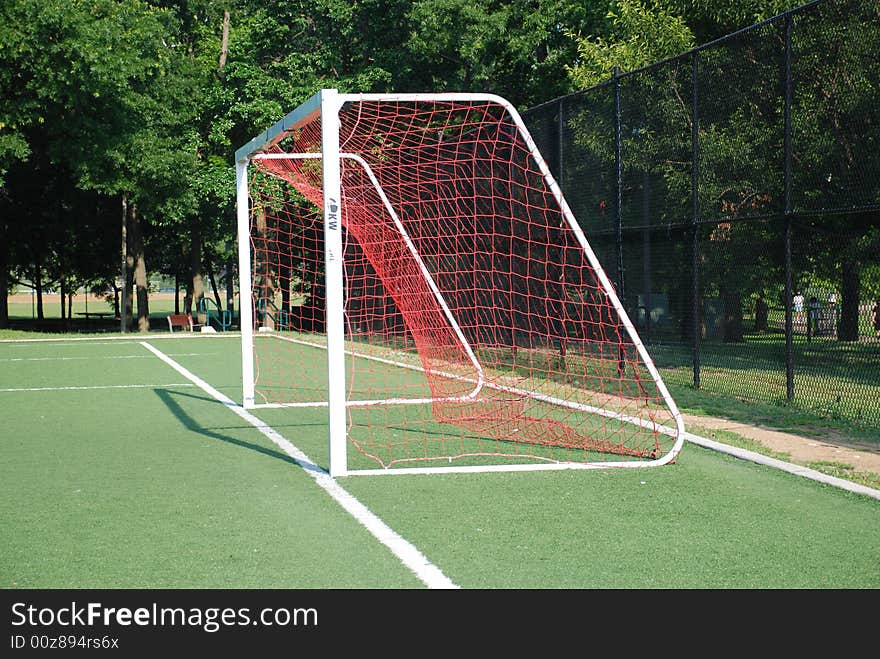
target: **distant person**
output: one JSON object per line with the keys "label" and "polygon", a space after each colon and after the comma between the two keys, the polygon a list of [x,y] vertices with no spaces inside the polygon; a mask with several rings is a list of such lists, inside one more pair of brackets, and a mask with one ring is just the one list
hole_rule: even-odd
{"label": "distant person", "polygon": [[837,305],[837,296],[835,292],[830,292],[827,297],[828,306],[832,311],[836,309]]}
{"label": "distant person", "polygon": [[803,320],[803,312],[805,299],[803,295],[800,291],[797,291],[793,299],[793,308],[795,315],[796,320],[801,321]]}

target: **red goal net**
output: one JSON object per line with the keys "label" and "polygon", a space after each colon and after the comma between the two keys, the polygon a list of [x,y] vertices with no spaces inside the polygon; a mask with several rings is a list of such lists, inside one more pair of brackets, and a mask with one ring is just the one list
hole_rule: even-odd
{"label": "red goal net", "polygon": [[[516,112],[499,98],[349,96],[339,110],[340,216],[343,232],[345,379],[348,438],[364,468],[443,464],[661,463],[673,459],[679,448],[682,426],[672,400]],[[318,113],[292,127],[252,157],[249,183],[256,402],[326,411],[328,357],[327,351],[322,132],[322,116]]]}

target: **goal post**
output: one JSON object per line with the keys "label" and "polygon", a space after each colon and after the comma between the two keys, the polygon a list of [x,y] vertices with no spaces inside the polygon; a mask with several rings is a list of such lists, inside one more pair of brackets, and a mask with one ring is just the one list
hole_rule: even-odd
{"label": "goal post", "polygon": [[329,469],[331,476],[449,471],[551,469],[658,466],[675,460],[684,441],[684,425],[676,405],[516,109],[504,99],[491,94],[344,94],[325,88],[236,152],[243,399],[246,408],[285,407],[302,417],[314,415],[329,427]]}

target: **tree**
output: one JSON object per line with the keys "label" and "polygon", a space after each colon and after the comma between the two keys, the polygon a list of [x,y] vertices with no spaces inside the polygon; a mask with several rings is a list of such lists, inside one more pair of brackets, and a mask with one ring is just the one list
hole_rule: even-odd
{"label": "tree", "polygon": [[608,80],[617,66],[622,71],[631,71],[689,50],[694,44],[694,37],[684,18],[662,7],[652,8],[640,0],[619,0],[606,16],[607,24],[602,26],[609,36],[570,33],[577,43],[577,60],[566,67],[572,81],[578,88],[587,88]]}
{"label": "tree", "polygon": [[[781,279],[783,251],[755,252],[754,244],[779,244],[779,232],[765,222],[741,223],[741,219],[779,217],[784,214],[783,124],[785,21],[777,21],[684,57],[676,57],[621,80],[624,200],[642,176],[649,177],[664,203],[653,208],[659,223],[687,222],[691,217],[692,70],[696,65],[698,116],[698,187],[697,220],[719,222],[701,237],[701,284],[706,294],[717,294],[725,300],[725,340],[740,340],[743,302],[748,295],[761,292],[767,282]],[[795,268],[802,278],[817,275],[837,278],[844,301],[839,339],[857,339],[861,269],[877,257],[876,244],[866,234],[873,220],[861,213],[852,216],[851,209],[876,207],[880,194],[874,174],[880,170],[875,142],[880,142],[877,97],[879,75],[873,45],[877,40],[878,6],[844,1],[819,4],[796,18],[793,40],[793,207],[796,232],[810,231],[810,254],[795,254]],[[611,14],[612,37],[580,40],[580,60],[569,68],[573,78],[582,85],[604,81],[585,95],[584,109],[570,124],[578,143],[602,164],[599,171],[612,171],[613,110],[609,84],[610,67],[633,68],[664,55],[664,44],[686,43],[688,33],[712,34],[729,30],[732,24],[787,7],[791,3],[745,3],[735,9],[722,2],[665,2],[652,6],[623,0]],[[674,16],[684,3],[692,10],[685,21]],[[851,216],[829,218],[827,213],[849,212]],[[819,229],[834,222],[833,232]]]}
{"label": "tree", "polygon": [[803,0],[660,0],[657,4],[674,14],[685,18],[688,27],[694,36],[697,44],[704,44],[710,42],[776,16],[787,10],[806,4]]}
{"label": "tree", "polygon": [[592,29],[603,20],[604,3],[585,3],[566,0],[512,0],[505,2],[490,0],[423,0],[414,3],[407,13],[399,19],[404,40],[401,44],[402,56],[387,68],[394,72],[394,89],[409,91],[466,91],[498,93],[517,105],[528,106],[571,91],[571,82],[567,78],[565,65],[575,57],[575,45],[569,37],[569,33]]}
{"label": "tree", "polygon": [[[29,161],[10,162],[1,169],[28,168],[38,159],[52,175],[68,176],[79,189],[130,199],[130,207],[152,211],[187,185],[176,175],[187,155],[177,147],[186,115],[179,100],[191,97],[185,91],[187,77],[174,53],[174,18],[168,12],[137,0],[121,3],[110,0],[40,0],[12,0],[4,6],[6,20],[17,29],[3,33],[2,44],[9,55],[2,70],[15,69],[17,74],[0,76],[4,88],[3,116],[15,116],[17,135],[26,138]],[[31,254],[46,254],[45,246],[37,244],[39,232],[30,232]],[[139,307],[141,329],[146,328],[146,302]],[[38,193],[28,201],[33,204],[46,197]],[[135,238],[141,234],[137,225],[132,232]],[[145,277],[139,277],[145,295]],[[42,241],[52,238],[44,233]]]}
{"label": "tree", "polygon": [[[841,306],[838,340],[858,341],[863,270],[880,258],[876,236],[877,216],[862,211],[880,205],[880,108],[876,102],[880,92],[880,63],[876,55],[876,44],[880,38],[880,8],[877,4],[841,1],[819,4],[795,33],[797,56],[795,68],[793,131],[795,210],[807,216],[797,222],[810,236],[811,265],[814,273],[839,280]],[[819,226],[833,224],[832,232]],[[832,220],[826,213],[836,212]]]}

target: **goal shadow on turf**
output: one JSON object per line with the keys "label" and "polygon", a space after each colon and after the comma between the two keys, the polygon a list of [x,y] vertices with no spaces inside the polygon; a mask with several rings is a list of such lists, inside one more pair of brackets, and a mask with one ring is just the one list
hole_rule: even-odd
{"label": "goal shadow on turf", "polygon": [[[177,400],[183,398],[223,405],[211,397],[197,395],[161,388],[156,388],[155,393],[172,414],[178,419],[187,430],[201,435],[246,449],[295,465],[301,466],[305,469],[326,473],[326,468],[313,463],[304,463],[284,453],[222,433],[201,424],[190,414],[183,407]],[[234,427],[244,430],[253,430],[253,426],[249,424]],[[297,424],[301,425],[321,425],[319,424]]]}

